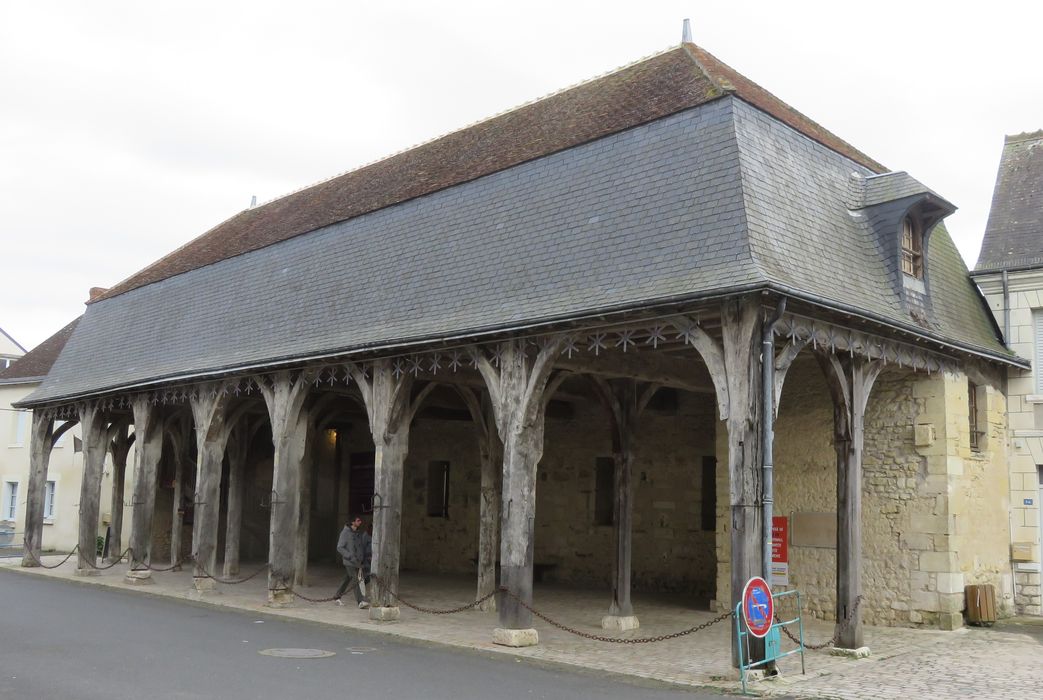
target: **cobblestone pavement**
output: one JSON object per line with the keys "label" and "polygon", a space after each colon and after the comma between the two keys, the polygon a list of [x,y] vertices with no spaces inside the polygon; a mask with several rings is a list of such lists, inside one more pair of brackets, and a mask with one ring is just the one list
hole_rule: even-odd
{"label": "cobblestone pavement", "polygon": [[[950,632],[901,628],[865,627],[866,644],[873,650],[871,658],[856,660],[820,652],[806,653],[807,675],[801,675],[799,655],[781,661],[781,677],[752,685],[757,694],[826,698],[953,698],[974,696],[980,700],[1040,696],[1040,665],[1043,661],[1043,619],[1026,619],[1022,624],[1003,623],[991,629],[971,628]],[[344,607],[300,601],[288,609],[267,608],[265,576],[240,585],[218,585],[218,591],[203,598],[203,603],[384,633],[431,642],[695,686],[739,690],[738,675],[730,666],[730,637],[735,629],[729,620],[687,637],[652,644],[628,645],[593,641],[566,633],[536,619],[540,642],[535,648],[509,649],[490,642],[497,615],[473,610],[447,616],[424,615],[402,605],[399,622],[374,623],[346,597]],[[534,606],[552,619],[585,632],[622,637],[654,636],[682,630],[716,617],[677,597],[634,595],[634,606],[642,628],[627,633],[605,633],[599,623],[607,607],[608,592],[536,584]],[[131,587],[122,582],[126,564],[90,577],[76,577],[74,560],[55,570],[18,568],[18,560],[4,559],[0,565],[31,575],[58,577],[127,591],[191,599],[191,571],[152,574],[156,584]],[[400,594],[409,602],[431,608],[457,607],[474,599],[474,580],[468,577],[403,573]],[[313,567],[301,594],[314,598],[329,597],[338,585],[341,571],[332,567]],[[806,642],[819,643],[832,635],[832,623],[806,619]],[[262,564],[243,564],[244,576]],[[45,562],[57,563],[61,557],[47,556]]]}

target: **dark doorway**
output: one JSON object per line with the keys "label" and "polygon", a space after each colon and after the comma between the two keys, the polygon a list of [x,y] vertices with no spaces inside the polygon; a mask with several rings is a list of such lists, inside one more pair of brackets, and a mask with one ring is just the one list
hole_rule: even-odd
{"label": "dark doorway", "polygon": [[351,452],[350,459],[349,494],[348,493],[349,517],[355,514],[371,513],[373,506],[373,498],[375,487],[375,452]]}

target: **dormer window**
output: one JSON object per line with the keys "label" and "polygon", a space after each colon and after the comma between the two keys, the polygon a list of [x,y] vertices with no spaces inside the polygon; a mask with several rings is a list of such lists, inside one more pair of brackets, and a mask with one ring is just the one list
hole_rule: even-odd
{"label": "dormer window", "polygon": [[922,231],[912,217],[907,216],[903,219],[902,226],[901,249],[901,260],[903,273],[917,279],[923,279],[923,238]]}

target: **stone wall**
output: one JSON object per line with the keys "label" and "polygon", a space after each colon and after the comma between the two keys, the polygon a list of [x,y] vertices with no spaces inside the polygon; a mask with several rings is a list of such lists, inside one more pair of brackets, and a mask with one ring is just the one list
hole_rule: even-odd
{"label": "stone wall", "polygon": [[[1041,496],[1039,474],[1043,464],[1043,396],[1033,371],[1013,368],[1008,370],[1007,403],[1009,423],[1010,532],[1014,573],[1015,609],[1020,614],[1043,615],[1040,592],[1041,580],[1041,535],[1040,518]],[[1024,359],[1033,359],[1035,353],[1033,315],[1043,309],[1043,270],[1012,271],[1009,278],[1010,336],[1007,340],[1010,348]],[[976,278],[1000,327],[1004,326],[1004,300],[1000,275]]]}
{"label": "stone wall", "polygon": [[[1007,562],[1007,493],[1004,405],[1003,395],[995,387],[982,386],[982,413],[988,433],[979,452],[972,452],[969,443],[967,380],[963,374],[927,375],[892,366],[882,373],[871,394],[865,418],[865,445],[863,463],[863,618],[868,624],[914,624],[951,629],[962,624],[964,583],[993,583],[1003,610],[1007,608],[1004,592],[1010,590],[1010,568]],[[836,568],[835,547],[836,479],[832,405],[821,371],[808,355],[803,355],[790,370],[782,395],[775,437],[775,515],[790,518],[789,587],[800,589],[808,613],[827,620],[835,617]],[[719,476],[717,601],[730,601],[727,474]],[[727,444],[722,425],[718,439],[719,462],[726,463]],[[794,532],[797,521],[816,524],[823,532]]]}
{"label": "stone wall", "polygon": [[[633,580],[634,591],[683,591],[704,600],[712,595],[714,575],[714,533],[700,529],[702,461],[714,453],[714,402],[710,395],[679,392],[676,410],[648,410],[641,418],[635,442],[634,485]],[[538,469],[534,559],[537,564],[553,564],[545,579],[579,585],[609,588],[614,547],[613,527],[594,523],[596,458],[612,456],[608,421],[601,406],[592,402],[576,401],[571,419],[551,418],[547,419],[544,455]],[[410,451],[405,467],[402,565],[407,569],[474,574],[477,551],[480,479],[476,435],[469,421],[418,420],[412,430]],[[450,461],[449,518],[427,516],[427,466],[434,460]]]}

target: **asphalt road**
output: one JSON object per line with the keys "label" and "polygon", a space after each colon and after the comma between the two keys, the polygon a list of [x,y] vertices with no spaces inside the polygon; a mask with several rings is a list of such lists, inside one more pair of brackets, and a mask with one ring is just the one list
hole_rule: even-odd
{"label": "asphalt road", "polygon": [[[393,640],[381,635],[228,610],[0,570],[0,698],[35,700],[51,699],[102,700],[218,698],[225,700],[277,698],[284,700],[398,699],[451,700],[488,699],[550,699],[715,698],[723,696],[674,688],[652,682],[641,684],[609,674],[585,673],[504,657]],[[336,653],[333,657],[301,660],[260,655],[266,649],[319,649]]]}

